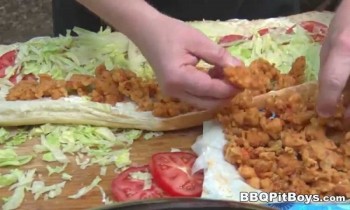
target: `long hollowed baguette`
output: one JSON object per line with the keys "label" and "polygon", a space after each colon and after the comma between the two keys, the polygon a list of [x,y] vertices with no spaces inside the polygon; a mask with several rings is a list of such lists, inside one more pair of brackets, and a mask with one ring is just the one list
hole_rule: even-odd
{"label": "long hollowed baguette", "polygon": [[[121,128],[131,128],[155,131],[166,131],[183,129],[202,125],[203,122],[214,118],[216,112],[212,111],[207,111],[193,112],[170,118],[161,118],[153,116],[151,112],[142,112],[137,110],[136,106],[129,103],[119,103],[115,108],[105,104],[79,100],[54,100],[46,99],[26,101],[7,101],[3,99],[0,102],[0,126],[12,126],[35,125],[48,123],[57,124],[85,124]],[[213,34],[207,34],[217,36],[230,34],[228,32],[235,34],[242,34],[253,33],[252,31],[266,27],[289,27],[294,25],[303,21],[317,21],[328,25],[334,14],[330,12],[310,12],[291,16],[249,21],[245,20],[213,21],[190,22],[193,26],[208,27],[212,28]],[[291,91],[295,88],[300,89],[315,87],[316,83],[308,83],[302,85],[268,93],[269,94],[280,94],[286,91]],[[0,45],[0,55],[16,47],[19,43],[12,45]],[[267,95],[262,95],[255,98],[256,103],[262,103]]]}

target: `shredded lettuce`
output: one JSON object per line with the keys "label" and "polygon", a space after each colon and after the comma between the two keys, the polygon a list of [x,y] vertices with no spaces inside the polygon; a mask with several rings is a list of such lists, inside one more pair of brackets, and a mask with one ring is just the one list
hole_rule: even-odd
{"label": "shredded lettuce", "polygon": [[177,148],[171,148],[171,152],[181,152],[181,150]]}
{"label": "shredded lettuce", "polygon": [[89,192],[100,183],[101,179],[98,175],[91,183],[91,184],[82,188],[75,194],[68,197],[68,198],[75,199],[81,198],[83,196]]}
{"label": "shredded lettuce", "polygon": [[[63,163],[67,163],[68,159],[67,154],[75,155],[75,162],[82,170],[94,164],[97,164],[103,167],[112,164],[119,168],[125,167],[131,164],[130,155],[130,151],[127,147],[131,145],[134,140],[139,138],[142,134],[142,131],[138,130],[123,130],[116,134],[108,128],[102,127],[95,127],[82,125],[76,126],[69,126],[57,125],[55,126],[47,124],[34,129],[30,132],[31,137],[41,136],[41,145],[35,145],[33,150],[39,153],[43,153],[43,160],[48,162],[57,161]],[[105,172],[101,169],[101,176]],[[53,171],[52,167],[47,169]]]}
{"label": "shredded lettuce", "polygon": [[18,177],[22,175],[23,173],[23,172],[17,169],[13,169],[15,170],[11,170],[9,173],[2,175],[0,172],[0,188],[9,186],[17,182],[18,181]]}
{"label": "shredded lettuce", "polygon": [[148,79],[154,78],[154,73],[152,68],[136,45],[131,42],[129,44],[128,52],[127,52],[129,64],[128,66],[130,70],[134,71],[135,73],[143,78]]}
{"label": "shredded lettuce", "polygon": [[114,203],[106,194],[103,188],[99,185],[96,186],[99,188],[102,198],[102,203],[104,203],[106,205]]}
{"label": "shredded lettuce", "polygon": [[147,190],[151,188],[152,184],[152,175],[148,172],[133,172],[135,173],[130,173],[130,176],[132,179],[144,181],[144,185],[143,190]]}
{"label": "shredded lettuce", "polygon": [[[76,27],[72,31],[68,31],[66,36],[54,37],[56,38],[46,37],[33,39],[19,45],[19,51],[16,62],[16,65],[7,69],[7,76],[14,72],[21,66],[23,75],[31,73],[38,75],[48,73],[55,79],[67,79],[73,74],[86,74],[90,75],[94,74],[96,67],[103,63],[109,71],[115,68],[131,69],[130,66],[133,66],[132,60],[128,58],[128,50],[130,42],[128,38],[121,33],[112,32],[110,28],[102,29],[97,33]],[[140,77],[145,72],[136,69]],[[75,37],[71,36],[72,32],[76,33],[79,36]],[[148,72],[144,74],[149,76]],[[143,66],[138,67],[143,69]]]}
{"label": "shredded lettuce", "polygon": [[141,137],[142,133],[142,130],[130,129],[132,130],[125,130],[120,132],[116,134],[117,141],[123,142],[123,143],[127,145],[131,145],[133,142],[135,140]]}
{"label": "shredded lettuce", "polygon": [[55,162],[56,160],[56,159],[52,153],[50,152],[43,154],[42,159],[43,160],[47,162]]}
{"label": "shredded lettuce", "polygon": [[61,177],[62,179],[67,181],[71,181],[71,180],[73,176],[67,173],[62,173]]}
{"label": "shredded lettuce", "polygon": [[101,166],[100,170],[100,174],[101,176],[105,176],[107,173],[107,167],[105,166]]}
{"label": "shredded lettuce", "polygon": [[157,137],[161,136],[165,133],[161,132],[147,132],[149,133],[145,133],[143,136],[144,139],[147,140]]}
{"label": "shredded lettuce", "polygon": [[31,188],[31,191],[34,195],[34,199],[37,200],[44,194],[46,193],[47,194],[47,198],[54,198],[61,194],[62,193],[62,189],[64,188],[66,183],[65,181],[60,183],[51,185],[49,186],[45,186],[45,183],[42,181],[34,181]]}
{"label": "shredded lettuce", "polygon": [[12,149],[3,149],[1,150],[0,151],[0,167],[9,166],[19,166],[24,165],[28,163],[32,160],[33,156],[31,155],[24,155],[20,156]]}
{"label": "shredded lettuce", "polygon": [[23,144],[28,138],[28,133],[21,129],[18,129],[14,131],[11,131],[11,132],[2,127],[0,129],[0,144],[4,144],[7,146],[17,146]]}
{"label": "shredded lettuce", "polygon": [[46,166],[47,169],[49,173],[47,174],[50,176],[55,173],[59,173],[58,174],[63,172],[67,166],[69,164],[65,163],[64,165],[60,166],[52,167],[49,165]]}
{"label": "shredded lettuce", "polygon": [[60,162],[61,163],[68,163],[69,161],[68,157],[64,154],[60,147],[59,136],[53,135],[47,134],[49,135],[41,135],[41,144],[47,148],[51,153],[56,161]]}
{"label": "shredded lettuce", "polygon": [[116,153],[114,157],[115,158],[114,162],[117,168],[121,168],[120,169],[125,167],[131,164],[130,154],[129,150],[131,149],[123,149],[125,150],[120,150],[116,151]]}
{"label": "shredded lettuce", "polygon": [[36,171],[36,169],[31,169],[33,170],[30,170],[25,173],[22,172],[16,173],[18,182],[10,187],[10,190],[14,190],[13,194],[8,198],[6,200],[2,207],[3,210],[12,210],[18,208],[22,203],[24,199],[25,195],[25,191],[29,189],[32,182],[33,182]]}

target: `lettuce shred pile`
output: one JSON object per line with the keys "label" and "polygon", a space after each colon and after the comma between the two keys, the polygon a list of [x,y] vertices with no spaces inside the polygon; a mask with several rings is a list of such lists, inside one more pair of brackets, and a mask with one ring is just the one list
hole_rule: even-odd
{"label": "lettuce shred pile", "polygon": [[[18,45],[18,54],[15,66],[10,67],[6,70],[8,77],[18,69],[22,67],[22,73],[27,74],[31,73],[38,74],[49,73],[54,79],[67,79],[73,74],[84,74],[93,75],[96,67],[103,64],[110,70],[114,68],[119,68],[128,69],[135,72],[140,77],[146,79],[154,78],[154,73],[148,62],[134,43],[121,33],[113,32],[110,28],[102,29],[96,33],[75,27],[72,31],[68,31],[66,36],[62,36],[54,38],[48,37],[37,38]],[[316,79],[319,66],[319,60],[320,44],[316,43],[310,42],[311,38],[306,34],[304,29],[297,27],[294,34],[276,33],[269,33],[263,36],[257,34],[253,36],[253,39],[242,42],[238,42],[229,47],[229,52],[233,55],[241,59],[244,63],[248,64],[253,60],[259,58],[263,58],[274,64],[284,72],[288,71],[293,61],[298,57],[303,55],[306,56],[307,66],[307,79],[310,80]],[[192,23],[192,25],[203,32],[207,36],[215,41],[218,35],[231,34],[228,27],[222,26],[217,22],[214,28],[207,24]],[[200,61],[199,65],[209,66],[204,61]],[[72,36],[72,32],[76,33],[79,36]]]}
{"label": "lettuce shred pile", "polygon": [[[71,164],[78,165],[82,170],[93,165],[100,165],[100,175],[95,178],[90,185],[84,187],[77,191],[77,193],[68,197],[72,199],[79,199],[90,191],[95,187],[99,189],[101,193],[103,203],[108,204],[112,202],[99,184],[101,180],[100,176],[106,176],[108,167],[112,165],[117,170],[121,170],[131,164],[130,155],[130,147],[134,141],[146,135],[147,139],[153,136],[158,136],[163,133],[149,132],[144,132],[140,130],[131,129],[125,130],[111,129],[104,127],[97,127],[82,125],[74,126],[56,125],[47,124],[29,129],[20,129],[15,132],[4,128],[0,128],[0,188],[8,187],[12,194],[9,198],[3,198],[4,203],[1,208],[5,210],[15,209],[19,207],[23,201],[25,192],[31,192],[36,200],[42,197],[45,200],[54,198],[60,195],[67,182],[71,181],[74,177],[66,172],[67,166]],[[35,158],[40,158],[46,163],[47,175],[59,174],[63,181],[53,184],[47,186],[43,179],[38,179],[41,175],[37,173],[37,169],[27,170],[23,170],[19,168],[13,169],[6,169],[3,167],[13,167],[22,166],[28,164]],[[16,147],[20,145],[32,140],[39,143],[33,145],[31,154],[24,154]]]}

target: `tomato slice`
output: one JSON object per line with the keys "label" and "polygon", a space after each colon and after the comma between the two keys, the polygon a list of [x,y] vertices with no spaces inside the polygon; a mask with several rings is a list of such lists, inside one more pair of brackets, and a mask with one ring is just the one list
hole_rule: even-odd
{"label": "tomato slice", "polygon": [[148,199],[162,198],[164,194],[162,190],[157,185],[153,183],[149,189],[144,190],[144,181],[131,178],[131,174],[135,172],[150,172],[148,165],[140,167],[131,167],[124,171],[119,174],[112,182],[112,193],[115,200],[120,202],[127,201],[143,200]]}
{"label": "tomato slice", "polygon": [[323,24],[319,22],[313,21],[304,21],[300,23],[300,26],[304,28],[307,31],[312,34],[319,34],[326,35],[328,29],[327,25]]}
{"label": "tomato slice", "polygon": [[267,34],[268,32],[269,34],[269,28],[262,28],[264,29],[260,29],[258,32],[260,36],[263,36]]}
{"label": "tomato slice", "polygon": [[220,38],[218,42],[218,44],[227,44],[242,40],[246,39],[245,37],[241,35],[231,34],[232,35],[227,35]]}
{"label": "tomato slice", "polygon": [[7,67],[13,65],[15,62],[16,57],[17,53],[15,50],[11,50],[13,51],[10,51],[6,53],[1,56],[0,57],[0,64],[2,64],[2,65]]}
{"label": "tomato slice", "polygon": [[[315,42],[322,42],[326,36],[326,35],[328,31],[328,26],[319,22],[315,21],[304,21],[299,24],[304,30],[306,30]],[[288,34],[290,34],[294,32],[294,29],[296,25],[294,25],[285,32]]]}
{"label": "tomato slice", "polygon": [[196,159],[195,155],[191,153],[181,152],[168,152],[166,153],[159,153],[152,156],[151,163],[152,174],[156,183],[168,194],[172,196],[187,197],[198,197],[201,195],[204,176],[203,171],[196,172],[195,174],[192,174],[192,167]]}
{"label": "tomato slice", "polygon": [[[5,71],[7,67],[14,65],[17,53],[15,50],[13,50],[6,53],[1,56],[0,57],[0,78],[4,78],[6,76],[6,72]],[[13,75],[10,79],[10,80],[13,84],[16,80],[15,75]]]}

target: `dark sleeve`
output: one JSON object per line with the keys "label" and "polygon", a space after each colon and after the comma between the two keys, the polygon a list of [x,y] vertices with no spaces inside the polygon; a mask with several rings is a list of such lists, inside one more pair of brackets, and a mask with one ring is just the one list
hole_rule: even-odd
{"label": "dark sleeve", "polygon": [[76,26],[92,31],[99,31],[100,27],[104,25],[100,18],[95,15],[83,6],[74,0],[52,0],[53,19],[53,23],[54,35],[58,36],[59,34],[66,35],[66,31]]}
{"label": "dark sleeve", "polygon": [[300,9],[299,0],[148,0],[148,2],[160,11],[168,15],[185,21],[198,20],[226,20],[235,18],[246,19],[259,19],[290,15],[299,13]]}
{"label": "dark sleeve", "polygon": [[211,20],[226,20],[231,19],[237,16],[241,6],[243,2],[248,0],[147,0],[150,4],[161,12],[169,16],[185,21],[204,20],[202,19]]}
{"label": "dark sleeve", "polygon": [[282,16],[287,16],[300,13],[301,12],[300,7],[300,1],[298,0],[245,0],[240,9],[236,18],[249,19],[263,19]]}
{"label": "dark sleeve", "polygon": [[[203,20],[225,20],[234,18],[255,19],[283,16],[295,14],[300,12],[299,0],[147,0],[150,4],[160,11],[165,14],[184,21]],[[99,18],[83,6],[78,3],[74,0],[52,0],[53,10],[53,19],[54,33],[56,36],[60,34],[66,34],[66,29],[71,29],[76,26],[92,31],[98,31],[100,27],[105,25]]]}

